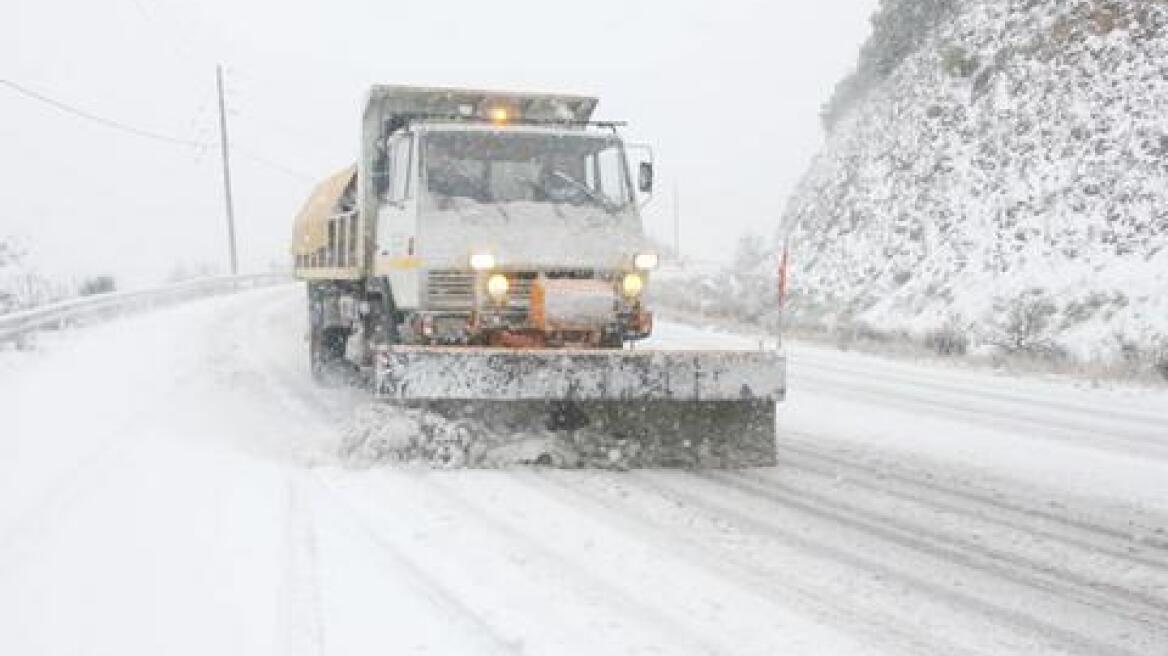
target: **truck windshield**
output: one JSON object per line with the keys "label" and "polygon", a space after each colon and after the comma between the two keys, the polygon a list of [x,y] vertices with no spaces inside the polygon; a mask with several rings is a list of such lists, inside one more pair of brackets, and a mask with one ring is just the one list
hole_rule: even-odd
{"label": "truck windshield", "polygon": [[531,202],[597,206],[613,214],[629,205],[632,200],[623,150],[618,139],[601,136],[528,133],[511,133],[500,131],[429,132],[425,137],[423,159],[426,175],[426,189],[439,205],[457,197],[485,203]]}

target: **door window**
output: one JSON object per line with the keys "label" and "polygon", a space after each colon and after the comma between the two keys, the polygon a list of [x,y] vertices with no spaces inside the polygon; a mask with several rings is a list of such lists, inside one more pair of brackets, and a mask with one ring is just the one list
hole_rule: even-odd
{"label": "door window", "polygon": [[411,134],[393,138],[390,143],[389,153],[390,165],[390,182],[387,195],[388,200],[396,202],[402,201],[410,197],[411,189],[410,181],[411,177],[412,146],[413,140]]}

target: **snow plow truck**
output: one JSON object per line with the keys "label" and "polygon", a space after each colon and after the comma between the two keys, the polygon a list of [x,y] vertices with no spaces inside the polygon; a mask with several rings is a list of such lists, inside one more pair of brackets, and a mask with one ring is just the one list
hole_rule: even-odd
{"label": "snow plow truck", "polygon": [[293,251],[296,277],[307,284],[310,366],[315,377],[328,378],[339,369],[358,373],[385,407],[424,411],[457,422],[469,422],[499,437],[492,444],[539,435],[548,447],[530,458],[539,463],[619,462],[631,467],[772,465],[775,461],[775,411],[785,392],[785,359],[779,351],[677,351],[636,348],[653,330],[649,285],[659,258],[644,232],[639,211],[654,187],[651,151],[633,170],[617,123],[592,121],[596,97],[374,85],[363,104],[358,162],[319,183],[295,219]]}

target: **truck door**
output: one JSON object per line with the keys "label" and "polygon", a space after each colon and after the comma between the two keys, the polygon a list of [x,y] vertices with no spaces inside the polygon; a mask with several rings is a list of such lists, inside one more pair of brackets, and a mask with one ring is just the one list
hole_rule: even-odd
{"label": "truck door", "polygon": [[402,309],[418,308],[420,259],[416,256],[417,212],[417,192],[414,137],[409,133],[401,133],[390,138],[387,144],[387,181],[379,204],[377,226],[377,256],[375,260],[375,275],[389,277],[396,305]]}

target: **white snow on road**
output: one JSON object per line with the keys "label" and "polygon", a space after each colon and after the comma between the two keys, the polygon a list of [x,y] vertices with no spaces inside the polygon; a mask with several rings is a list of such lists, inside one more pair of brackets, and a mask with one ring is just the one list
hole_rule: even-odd
{"label": "white snow on road", "polygon": [[[1100,388],[1098,384],[1068,379],[1038,380],[956,366],[922,365],[795,342],[785,345],[790,359],[789,399],[780,409],[779,423],[783,433],[847,444],[848,448],[888,459],[927,457],[962,467],[966,476],[1003,476],[1089,497],[1111,497],[1118,501],[1143,504],[1168,513],[1168,480],[1165,476],[1165,460],[1168,456],[1168,392],[1120,386]],[[774,338],[738,335],[680,324],[666,324],[650,345],[662,348],[756,348],[774,345]]]}
{"label": "white snow on road", "polygon": [[[746,472],[444,471],[341,468],[332,457],[341,428],[366,399],[358,390],[317,388],[307,376],[301,287],[291,286],[208,300],[44,337],[36,351],[0,351],[0,654],[777,654],[1162,654],[1168,636],[1168,399],[1161,391],[1102,389],[900,362],[793,344],[789,398],[780,413],[780,467]],[[695,348],[757,348],[757,339],[662,323],[655,346]]]}

